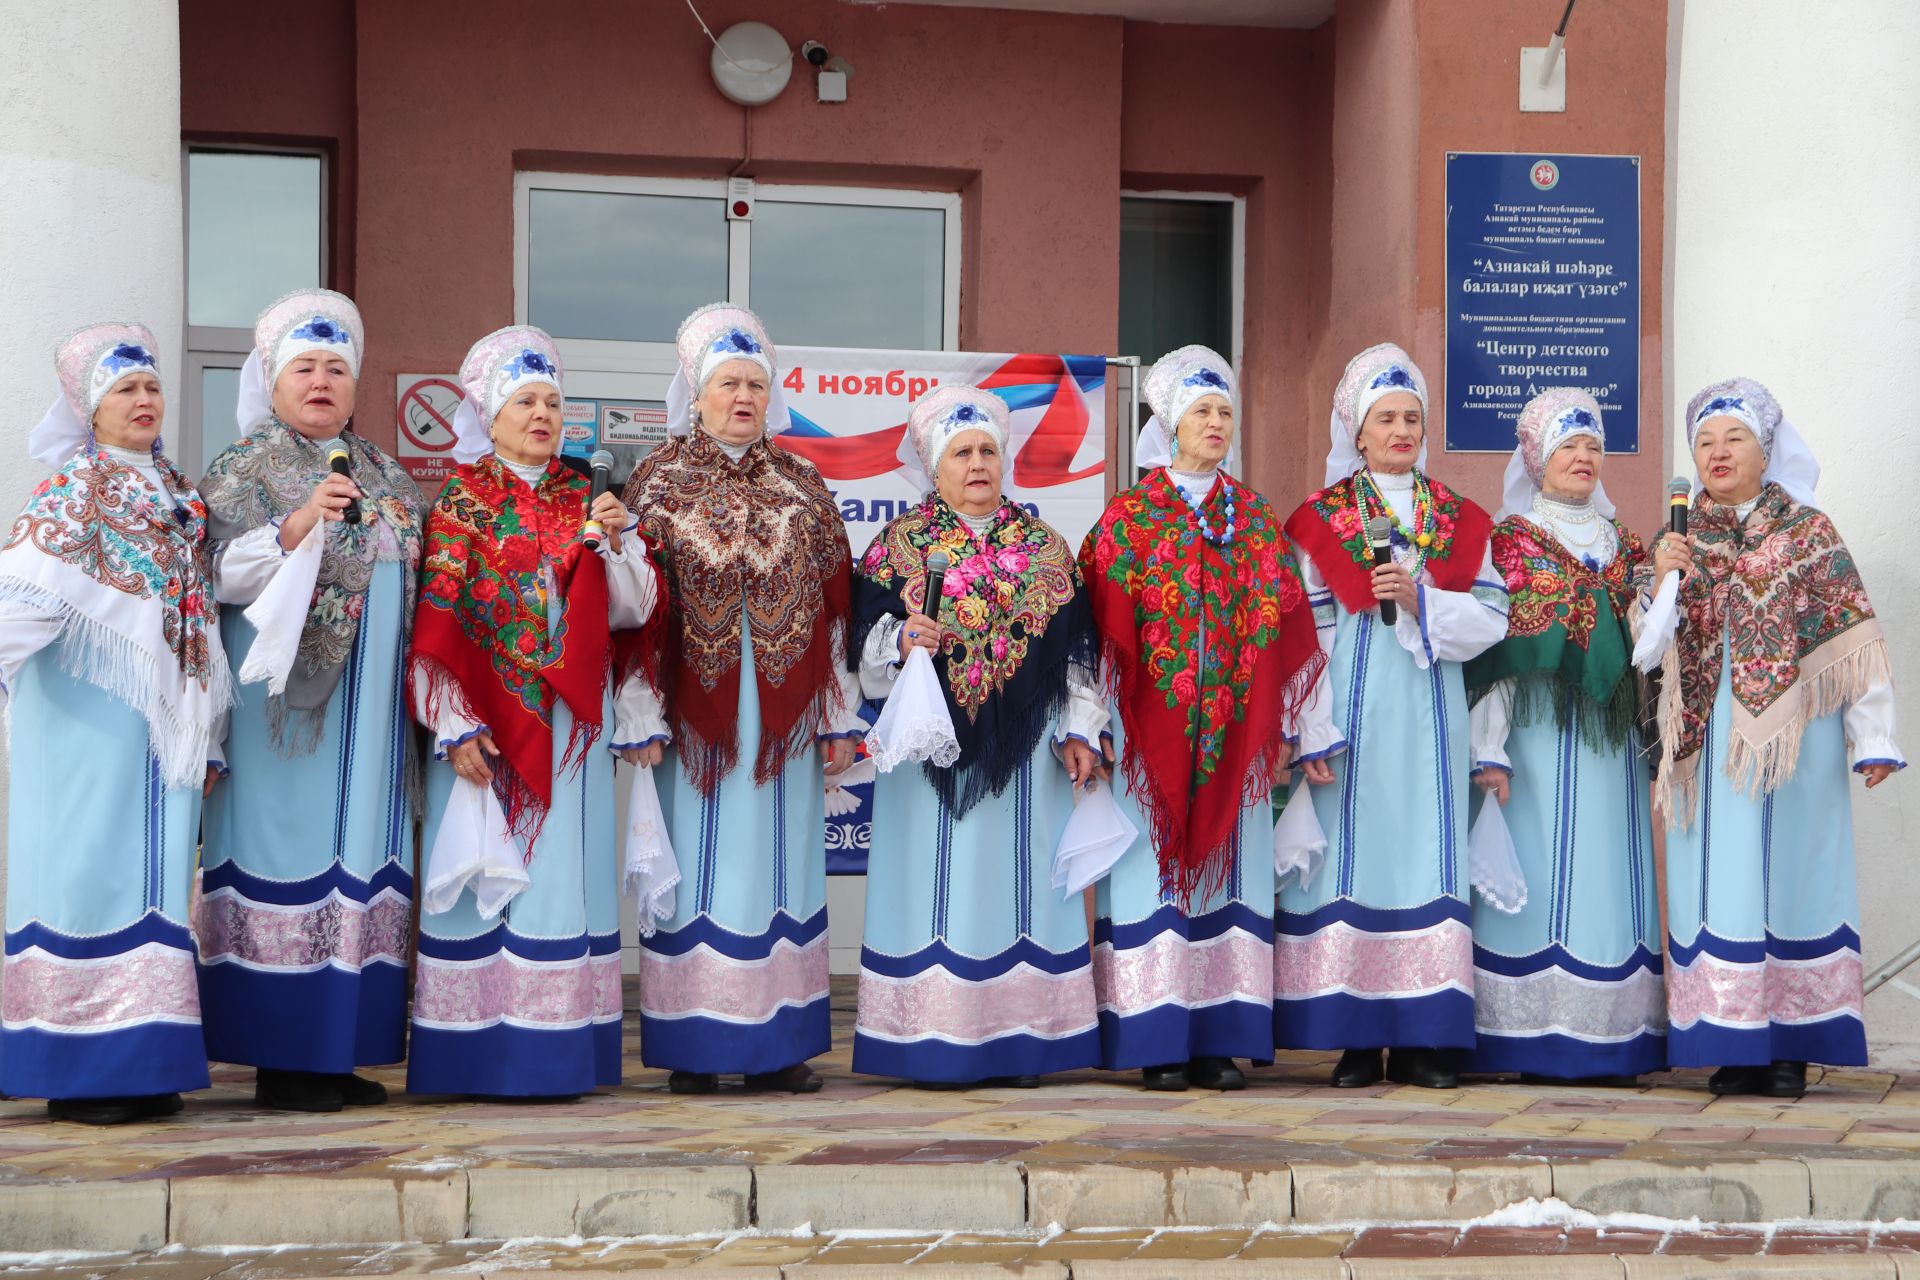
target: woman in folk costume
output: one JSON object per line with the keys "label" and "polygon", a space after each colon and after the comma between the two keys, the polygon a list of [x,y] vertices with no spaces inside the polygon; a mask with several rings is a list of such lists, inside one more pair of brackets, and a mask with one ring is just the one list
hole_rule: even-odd
{"label": "woman in folk costume", "polygon": [[1145,479],[1115,496],[1083,545],[1080,557],[1103,647],[1103,676],[1118,711],[1112,745],[1126,784],[1118,802],[1142,833],[1097,889],[1095,978],[1100,1007],[1103,1067],[1141,1069],[1147,1089],[1242,1088],[1246,1080],[1232,1059],[1272,1060],[1273,787],[1287,771],[1294,716],[1325,667],[1278,516],[1265,500],[1222,468],[1236,431],[1234,375],[1217,352],[1190,345],[1156,362],[1144,384],[1155,415],[1141,435],[1140,462],[1153,468]]}
{"label": "woman in folk costume", "polygon": [[512,326],[474,344],[460,370],[466,398],[455,420],[458,462],[428,517],[424,572],[408,663],[414,715],[433,733],[436,763],[427,767],[425,844],[428,854],[412,1016],[408,1092],[563,1098],[621,1082],[621,1001],[613,756],[623,738],[615,724],[615,697],[641,655],[640,630],[655,608],[656,573],[619,497],[605,492],[589,505],[590,480],[558,463],[564,418],[561,362],[550,337],[539,329]]}
{"label": "woman in folk costume", "polygon": [[853,758],[853,737],[863,733],[856,677],[846,661],[851,561],[843,521],[813,465],[771,442],[787,421],[772,342],[753,313],[721,302],[693,312],[676,336],[680,369],[668,394],[672,438],[641,463],[624,492],[665,572],[667,609],[656,683],[645,699],[643,763],[671,764],[660,800],[683,873],[673,916],[639,946],[643,1063],[671,1069],[670,1088],[682,1093],[711,1093],[720,1073],[744,1073],[748,1088],[812,1092],[821,1084],[805,1060],[829,1049],[823,778],[843,772]]}
{"label": "woman in folk costume", "polygon": [[1674,1066],[1721,1066],[1708,1083],[1714,1093],[1792,1097],[1804,1091],[1807,1062],[1855,1066],[1867,1062],[1848,764],[1873,787],[1906,764],[1896,744],[1894,702],[1886,644],[1853,557],[1826,514],[1813,506],[1818,464],[1769,391],[1748,378],[1709,385],[1688,404],[1687,431],[1702,489],[1694,497],[1687,539],[1668,532],[1655,547],[1655,574],[1681,571],[1676,610],[1667,608],[1664,589],[1646,619],[1651,648],[1665,643],[1660,718],[1663,750],[1654,799],[1666,822],[1669,1060]]}
{"label": "woman in folk costume", "polygon": [[[209,1055],[258,1067],[257,1100],[267,1106],[314,1112],[384,1102],[384,1086],[353,1074],[354,1067],[399,1062],[404,1052],[416,780],[415,737],[403,696],[404,661],[418,575],[425,501],[399,464],[350,428],[363,352],[361,319],[351,300],[329,290],[291,293],[262,312],[242,378],[238,415],[243,437],[213,460],[202,486],[211,513],[216,596],[224,606],[223,636],[241,671],[228,749],[247,768],[206,807],[201,901],[195,914]],[[350,476],[331,471],[332,454],[343,454]]]}
{"label": "woman in folk costume", "polygon": [[[951,384],[921,397],[913,406],[907,433],[932,489],[914,509],[890,522],[863,555],[854,580],[854,647],[866,695],[883,700],[895,691],[903,663],[916,646],[930,652],[959,750],[954,761],[895,768],[876,783],[874,848],[868,866],[864,945],[853,1063],[856,1072],[906,1077],[931,1087],[994,1082],[1032,1088],[1045,1073],[1097,1065],[1099,1041],[1084,902],[1051,886],[1055,845],[1073,809],[1073,784],[1093,775],[1100,763],[1090,742],[1107,719],[1093,684],[1096,633],[1072,548],[1053,529],[1004,497],[1002,479],[1009,424],[1005,401],[971,386]],[[928,555],[939,550],[949,557],[941,605],[928,604]],[[1052,758],[1056,722],[1062,735],[1079,729]]]}
{"label": "woman in folk costume", "polygon": [[[1482,509],[1425,474],[1427,398],[1423,375],[1402,348],[1382,343],[1351,360],[1336,389],[1325,489],[1309,497],[1286,521],[1332,671],[1304,717],[1304,733],[1330,722],[1346,753],[1308,766],[1315,807],[1330,844],[1326,864],[1282,887],[1277,924],[1275,1037],[1282,1048],[1346,1049],[1332,1076],[1336,1087],[1366,1086],[1383,1077],[1382,1046],[1394,1047],[1388,1078],[1425,1087],[1451,1087],[1455,1072],[1442,1050],[1473,1047],[1473,953],[1464,859],[1469,776],[1468,714],[1461,665],[1505,636],[1508,593],[1490,558],[1491,519]],[[1376,519],[1390,523],[1391,563],[1376,568],[1368,525]],[[1381,607],[1391,602],[1397,616],[1383,626]]]}
{"label": "woman in folk costume", "polygon": [[1474,778],[1509,828],[1524,887],[1519,893],[1482,890],[1473,907],[1476,1045],[1469,1069],[1621,1084],[1666,1066],[1666,1029],[1647,768],[1637,728],[1638,697],[1628,611],[1649,570],[1642,543],[1617,522],[1601,481],[1606,446],[1600,406],[1591,395],[1577,389],[1549,389],[1522,409],[1491,554],[1511,597],[1507,638],[1466,664]]}
{"label": "woman in folk costume", "polygon": [[55,471],[36,487],[0,550],[0,697],[6,704],[10,744],[4,965],[0,980],[0,1094],[46,1098],[54,1119],[108,1125],[180,1111],[180,1092],[209,1085],[188,916],[201,801],[221,771],[220,736],[233,691],[205,573],[206,507],[161,448],[164,396],[151,331],[135,323],[100,323],[78,330],[56,348],[59,397],[29,439],[31,455]]}

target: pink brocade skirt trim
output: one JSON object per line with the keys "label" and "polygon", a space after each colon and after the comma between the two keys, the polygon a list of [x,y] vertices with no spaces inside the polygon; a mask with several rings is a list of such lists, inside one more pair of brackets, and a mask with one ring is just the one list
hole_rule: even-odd
{"label": "pink brocade skirt trim", "polygon": [[959,1044],[980,1044],[1008,1035],[1023,1034],[1045,1039],[1057,1039],[1093,1031],[1097,1025],[1092,967],[1085,966],[1065,974],[1050,974],[1023,964],[1004,974],[982,981],[970,981],[938,968],[906,978],[887,977],[864,970],[860,976],[857,1029],[861,1034],[894,1041],[935,1038]]}
{"label": "pink brocade skirt trim", "polygon": [[477,961],[447,961],[421,956],[416,971],[413,1021],[416,1026],[455,1031],[477,1030],[502,1023],[537,1030],[561,1030],[622,1019],[620,960],[618,953],[564,961],[531,961],[504,951]]}
{"label": "pink brocade skirt trim", "polygon": [[36,947],[6,958],[0,973],[0,1019],[9,1030],[33,1029],[69,1033],[102,1033],[153,1022],[199,1024],[200,1009],[194,959],[190,952],[151,941],[119,955],[82,959],[60,958]]}
{"label": "pink brocade skirt trim", "polygon": [[1272,945],[1240,929],[1231,929],[1213,938],[1195,942],[1170,932],[1161,933],[1144,945],[1117,951],[1111,943],[1100,943],[1094,950],[1093,977],[1099,1010],[1124,1017],[1168,1004],[1193,1009],[1237,1000],[1268,1006],[1273,998]]}
{"label": "pink brocade skirt trim", "polygon": [[1273,956],[1275,996],[1282,1000],[1306,1000],[1331,994],[1348,994],[1368,999],[1414,997],[1450,989],[1473,993],[1473,952],[1471,927],[1460,920],[1445,920],[1423,929],[1383,934],[1366,932],[1339,921],[1303,937],[1282,935],[1277,940]]}
{"label": "pink brocade skirt trim", "polygon": [[828,942],[824,933],[801,947],[782,939],[764,961],[737,961],[701,944],[682,955],[666,955],[639,948],[639,979],[641,1010],[645,1017],[664,1019],[703,1017],[744,1024],[766,1023],[784,1008],[805,1006],[828,997]]}
{"label": "pink brocade skirt trim", "polygon": [[1845,949],[1813,960],[1793,960],[1771,957],[1756,963],[1734,963],[1700,952],[1689,965],[1681,966],[1669,957],[1668,992],[1670,1025],[1680,1030],[1691,1027],[1701,1020],[1727,1027],[1763,1027],[1769,1024],[1811,1023],[1839,1015],[1863,1016],[1863,966],[1858,952]]}
{"label": "pink brocade skirt trim", "polygon": [[317,903],[285,906],[250,901],[230,886],[200,896],[194,909],[194,929],[204,964],[234,962],[250,968],[312,971],[329,965],[356,971],[370,963],[406,964],[411,924],[410,899],[391,889],[382,890],[363,906],[333,892]]}

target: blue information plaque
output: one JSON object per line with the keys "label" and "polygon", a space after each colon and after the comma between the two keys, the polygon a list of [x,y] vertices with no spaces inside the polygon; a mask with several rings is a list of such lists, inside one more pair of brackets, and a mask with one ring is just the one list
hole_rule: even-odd
{"label": "blue information plaque", "polygon": [[1518,412],[1538,390],[1559,386],[1583,387],[1595,396],[1604,411],[1609,453],[1636,453],[1639,449],[1641,306],[1639,157],[1449,152],[1447,164],[1445,442],[1449,451],[1511,452]]}

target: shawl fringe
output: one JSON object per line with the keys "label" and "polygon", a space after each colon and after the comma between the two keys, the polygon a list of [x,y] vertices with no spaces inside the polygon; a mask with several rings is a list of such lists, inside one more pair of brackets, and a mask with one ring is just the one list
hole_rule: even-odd
{"label": "shawl fringe", "polygon": [[69,675],[96,687],[145,718],[149,729],[149,746],[159,763],[168,787],[197,786],[203,781],[215,723],[233,706],[234,684],[223,648],[210,645],[210,685],[212,722],[197,725],[161,695],[163,682],[178,675],[178,667],[169,667],[126,636],[85,613],[47,587],[14,579],[0,582],[0,603],[21,603],[45,612],[59,614],[64,620],[59,640],[61,669]]}
{"label": "shawl fringe", "polygon": [[[1516,729],[1549,722],[1564,732],[1578,711],[1579,741],[1595,751],[1614,751],[1628,742],[1640,718],[1640,699],[1631,670],[1623,674],[1608,699],[1598,701],[1558,671],[1537,671],[1504,678],[1511,694],[1509,725]],[[1469,705],[1478,705],[1498,684],[1470,691]]]}
{"label": "shawl fringe", "polygon": [[[1738,706],[1727,736],[1725,775],[1750,799],[1775,791],[1794,777],[1806,728],[1814,721],[1841,710],[1876,685],[1891,680],[1891,665],[1884,637],[1877,634],[1812,675],[1803,674],[1794,687],[1801,695],[1801,704],[1786,722],[1765,739],[1755,738],[1743,724]],[[1676,761],[1671,753],[1679,732],[1682,708],[1677,679],[1663,680],[1660,713],[1662,744],[1661,767],[1655,790],[1655,804],[1679,830],[1690,830],[1698,810],[1699,753]],[[1676,646],[1669,646],[1668,661],[1674,660]]]}

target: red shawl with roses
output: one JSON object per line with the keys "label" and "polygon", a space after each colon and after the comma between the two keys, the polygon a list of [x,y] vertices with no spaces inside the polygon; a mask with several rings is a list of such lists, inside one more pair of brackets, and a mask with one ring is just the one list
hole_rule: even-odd
{"label": "red shawl with roses", "polygon": [[1123,768],[1131,792],[1151,826],[1164,888],[1189,901],[1222,885],[1230,867],[1229,848],[1243,806],[1268,796],[1288,760],[1285,731],[1325,666],[1296,566],[1281,536],[1281,522],[1266,500],[1222,471],[1202,506],[1207,526],[1217,538],[1232,520],[1233,535],[1221,546],[1201,533],[1201,521],[1162,469],[1115,496],[1083,545],[1080,560],[1102,640],[1107,676],[1127,738]]}
{"label": "red shawl with roses", "polygon": [[[1376,516],[1393,514],[1375,498],[1362,494],[1356,476],[1351,476],[1310,496],[1290,515],[1284,530],[1320,570],[1333,594],[1350,613],[1364,612],[1377,606],[1372,587],[1373,557],[1366,524]],[[1471,590],[1492,533],[1492,519],[1482,508],[1431,478],[1423,477],[1432,498],[1430,541],[1424,550],[1423,565],[1437,589],[1460,592]]]}
{"label": "red shawl with roses", "polygon": [[[643,659],[645,630],[611,635],[605,565],[581,540],[591,482],[554,461],[533,490],[491,455],[454,470],[435,503],[428,520],[424,573],[409,653],[409,681],[451,679],[442,689],[468,719],[487,726],[502,755],[494,762],[494,783],[511,831],[530,852],[551,803],[553,775],[553,711],[563,701],[575,719],[560,769],[577,767],[600,730],[609,673],[624,677]],[[548,571],[559,599],[548,596]],[[629,545],[626,554],[645,554],[645,548]],[[548,624],[555,607],[561,610],[557,624]]]}

